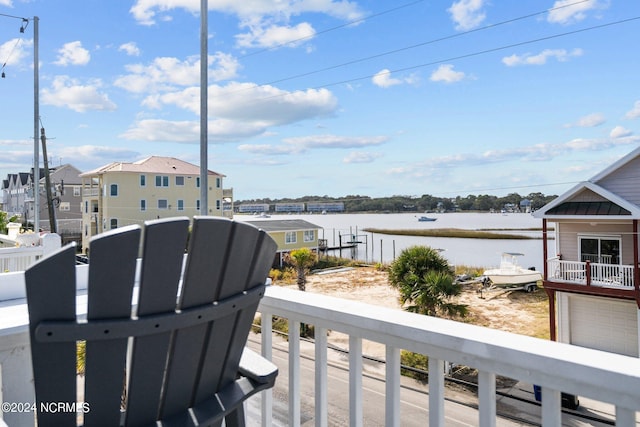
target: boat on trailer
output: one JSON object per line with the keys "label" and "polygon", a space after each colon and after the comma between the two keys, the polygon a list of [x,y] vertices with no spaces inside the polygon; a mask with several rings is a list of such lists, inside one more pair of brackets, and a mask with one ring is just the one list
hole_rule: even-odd
{"label": "boat on trailer", "polygon": [[537,288],[537,282],[542,280],[542,274],[534,269],[529,269],[519,266],[517,258],[525,254],[520,253],[510,252],[506,252],[502,254],[499,268],[485,270],[483,274],[490,280],[493,286],[502,287],[507,287],[522,286],[526,290],[530,292]]}

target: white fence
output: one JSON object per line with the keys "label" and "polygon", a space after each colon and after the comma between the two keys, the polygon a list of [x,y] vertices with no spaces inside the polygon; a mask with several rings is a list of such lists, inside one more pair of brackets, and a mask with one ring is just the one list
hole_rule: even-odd
{"label": "white fence", "polygon": [[23,271],[32,264],[43,256],[53,252],[61,247],[61,240],[59,235],[55,234],[45,234],[39,238],[39,245],[35,246],[29,246],[7,247],[0,248],[0,274],[10,272]]}

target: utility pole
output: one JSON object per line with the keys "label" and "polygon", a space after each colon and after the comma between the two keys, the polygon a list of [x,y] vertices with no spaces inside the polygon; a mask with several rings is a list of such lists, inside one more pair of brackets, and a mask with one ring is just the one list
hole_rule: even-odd
{"label": "utility pole", "polygon": [[34,137],[33,176],[34,194],[34,221],[33,225],[35,233],[39,233],[40,212],[39,187],[40,174],[39,163],[39,150],[38,135],[40,114],[39,113],[39,18],[34,15],[34,63],[33,65],[34,71]]}
{"label": "utility pole", "polygon": [[[42,150],[44,166],[45,182],[47,201],[50,229],[51,233],[57,233],[57,227],[55,215],[55,211],[53,201],[51,184],[50,175],[48,164],[48,160],[46,146],[46,141],[45,130],[43,126],[40,131],[41,134]],[[35,197],[39,197],[39,193]]]}
{"label": "utility pole", "polygon": [[208,0],[201,0],[200,56],[200,187],[200,202],[200,215],[208,215]]}

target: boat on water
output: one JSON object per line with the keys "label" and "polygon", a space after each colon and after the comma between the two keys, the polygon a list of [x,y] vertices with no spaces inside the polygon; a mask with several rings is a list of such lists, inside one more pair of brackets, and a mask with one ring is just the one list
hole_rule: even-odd
{"label": "boat on water", "polygon": [[424,216],[420,216],[418,219],[418,221],[423,222],[430,222],[435,221],[438,219],[436,218]]}
{"label": "boat on water", "polygon": [[506,252],[502,254],[499,268],[485,270],[483,275],[489,278],[494,286],[513,286],[530,284],[534,284],[542,280],[542,274],[534,269],[529,269],[522,267],[518,264],[518,257],[525,255],[521,253]]}

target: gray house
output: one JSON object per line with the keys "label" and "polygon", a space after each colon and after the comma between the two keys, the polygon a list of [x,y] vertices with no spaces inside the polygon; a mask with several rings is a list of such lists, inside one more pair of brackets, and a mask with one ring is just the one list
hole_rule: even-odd
{"label": "gray house", "polygon": [[[622,158],[586,182],[582,182],[532,214],[543,221],[543,249],[546,262],[544,270],[544,287],[549,299],[551,338],[558,341],[638,357],[640,353],[639,343],[640,327],[640,270],[638,265],[640,258],[638,227],[640,218],[640,147]],[[549,223],[554,223],[555,231],[556,257],[549,257],[546,250],[549,236]]]}

